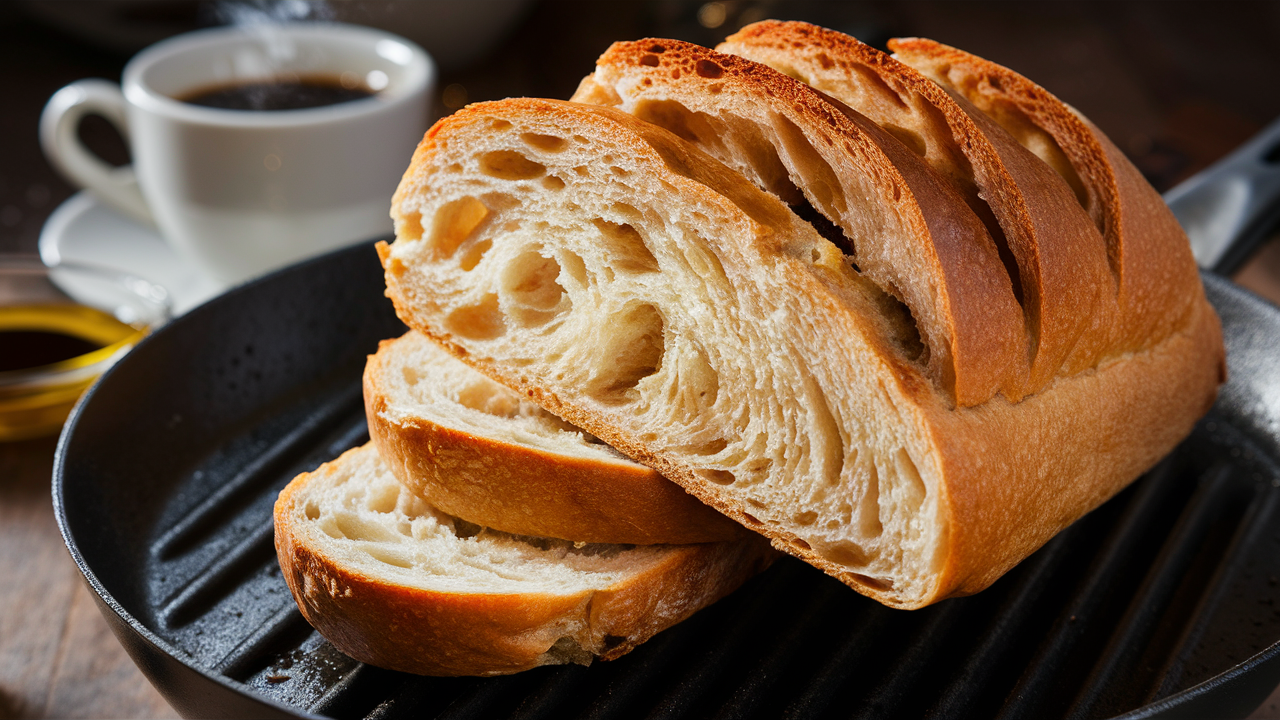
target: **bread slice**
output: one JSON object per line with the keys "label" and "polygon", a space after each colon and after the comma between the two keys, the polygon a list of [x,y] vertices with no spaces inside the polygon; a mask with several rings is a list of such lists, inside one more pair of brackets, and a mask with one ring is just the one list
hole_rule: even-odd
{"label": "bread slice", "polygon": [[1010,135],[1049,165],[1073,188],[1106,242],[1109,263],[1118,280],[1118,302],[1121,318],[1112,348],[1125,352],[1144,349],[1164,338],[1183,322],[1183,317],[1204,293],[1186,235],[1166,204],[1121,151],[1088,119],[1040,86],[1012,70],[963,51],[928,39],[906,38],[889,41],[896,58],[935,81],[952,94],[963,97],[1008,131]]}
{"label": "bread slice", "polygon": [[1026,392],[1037,392],[1059,376],[1072,376],[1126,351],[1113,341],[1118,329],[1116,280],[1109,265],[1106,244],[1078,198],[1062,178],[962,96],[950,94],[916,70],[844,34],[800,22],[763,21],[745,27],[717,47],[721,51],[761,62],[808,84],[865,115],[900,138],[953,183],[979,215],[985,217],[997,242],[1006,248],[1008,270],[1020,292],[1033,347],[1033,358]]}
{"label": "bread slice", "polygon": [[460,362],[419,333],[411,331],[398,339],[383,341],[377,354],[370,357],[364,375],[364,395],[371,438],[391,472],[407,487],[443,512],[482,526],[516,534],[599,543],[676,544],[722,541],[740,537],[746,530],[651,469],[633,461],[592,436],[549,413],[536,404]]}
{"label": "bread slice", "polygon": [[285,578],[305,618],[339,649],[357,660],[390,669],[426,675],[500,675],[544,665],[617,658],[657,633],[721,598],[771,563],[776,555],[762,538],[749,537],[733,542],[670,546],[588,544],[513,535],[479,527],[444,514],[404,488],[388,470],[370,443],[295,479],[281,493],[275,507],[276,550]]}
{"label": "bread slice", "polygon": [[865,277],[906,305],[920,331],[926,373],[961,406],[978,405],[1000,391],[1016,401],[1028,373],[1029,349],[1023,315],[988,230],[954,189],[905,146],[866,117],[763,65],[676,40],[649,39],[615,43],[598,59],[595,72],[584,79],[572,100],[614,107],[661,126],[690,141],[823,227],[823,217],[833,225],[827,237],[843,248]]}
{"label": "bread slice", "polygon": [[1126,485],[1172,448],[1212,402],[1223,373],[1218,320],[1206,302],[1196,303],[1180,328],[1148,350],[1105,361],[1093,370],[1062,378],[1015,405],[999,395],[976,407],[955,408],[910,358],[910,328],[870,282],[852,270],[837,250],[777,199],[675,135],[616,110],[543,100],[514,99],[470,106],[433,126],[416,152],[392,203],[398,240],[380,247],[390,295],[405,322],[443,343],[456,356],[682,485],[693,494],[860,591],[896,607],[913,607],[982,589],[1058,531]]}

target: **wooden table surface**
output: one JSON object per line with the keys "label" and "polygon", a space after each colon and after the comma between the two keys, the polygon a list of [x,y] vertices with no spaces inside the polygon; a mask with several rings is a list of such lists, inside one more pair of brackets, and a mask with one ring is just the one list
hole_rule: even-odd
{"label": "wooden table surface", "polygon": [[[561,0],[537,4],[503,45],[472,67],[444,70],[437,112],[463,98],[473,101],[515,95],[566,97],[609,40],[659,34],[712,44],[746,14],[803,18],[856,32],[870,42],[892,35],[923,35],[963,47],[1024,72],[1089,115],[1125,150],[1159,190],[1164,190],[1222,156],[1280,114],[1280,3],[1197,4],[1193,3],[914,3],[901,5],[801,2],[729,2],[725,26],[707,29],[696,23],[698,3],[666,2],[599,4]],[[55,439],[0,444],[0,579],[0,718],[177,717],[174,711],[144,679],[107,628],[60,538],[52,512],[49,488]],[[45,98],[64,83],[89,75],[116,79],[130,51],[100,46],[34,18],[14,3],[0,3],[0,66],[20,69],[6,89],[11,101],[0,114],[0,252],[32,252],[45,217],[73,191],[44,163],[35,140],[36,121]],[[1280,241],[1267,244],[1235,279],[1280,304]],[[159,16],[174,32],[207,22],[210,3],[173,2]],[[127,156],[122,143],[103,123],[88,123],[82,134],[102,155],[121,163]],[[1252,717],[1280,718],[1279,692]],[[385,8],[386,3],[362,3],[361,7]]]}

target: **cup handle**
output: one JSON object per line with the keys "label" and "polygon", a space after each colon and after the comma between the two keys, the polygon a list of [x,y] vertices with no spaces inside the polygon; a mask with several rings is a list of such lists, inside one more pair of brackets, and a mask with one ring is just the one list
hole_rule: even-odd
{"label": "cup handle", "polygon": [[117,85],[104,80],[84,79],[70,84],[56,92],[45,106],[40,121],[40,139],[43,151],[52,164],[72,182],[85,188],[105,204],[142,223],[154,226],[154,220],[139,187],[132,164],[115,168],[92,153],[80,142],[77,132],[80,120],[87,114],[99,114],[113,123],[129,143],[130,137],[125,98]]}

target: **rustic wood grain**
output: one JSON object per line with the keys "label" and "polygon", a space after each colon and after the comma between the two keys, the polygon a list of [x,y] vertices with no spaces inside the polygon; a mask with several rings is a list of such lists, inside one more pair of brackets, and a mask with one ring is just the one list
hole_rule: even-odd
{"label": "rustic wood grain", "polygon": [[50,491],[54,438],[15,443],[0,443],[0,577],[8,580],[0,583],[0,634],[0,718],[161,718],[178,716],[134,666],[96,609],[89,591],[65,548],[55,522]]}

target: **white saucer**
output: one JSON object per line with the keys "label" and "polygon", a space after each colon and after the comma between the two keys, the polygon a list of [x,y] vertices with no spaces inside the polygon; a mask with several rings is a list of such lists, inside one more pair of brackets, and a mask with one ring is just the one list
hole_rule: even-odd
{"label": "white saucer", "polygon": [[153,227],[145,226],[106,207],[84,190],[62,203],[49,217],[43,227],[38,241],[39,253],[45,264],[54,265],[62,261],[80,261],[133,274],[160,285],[168,291],[173,304],[173,315],[180,315],[224,291],[225,287],[203,274],[176,254]]}

